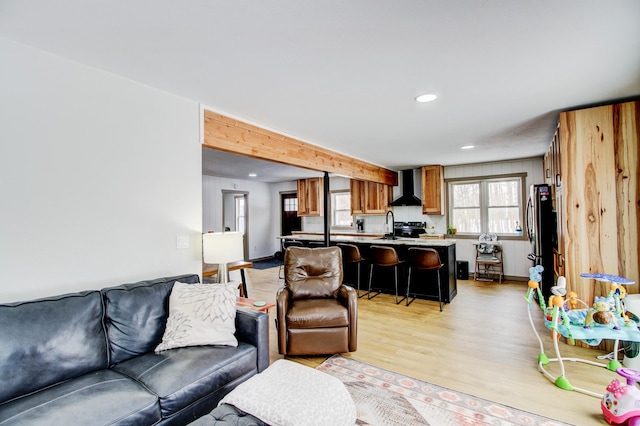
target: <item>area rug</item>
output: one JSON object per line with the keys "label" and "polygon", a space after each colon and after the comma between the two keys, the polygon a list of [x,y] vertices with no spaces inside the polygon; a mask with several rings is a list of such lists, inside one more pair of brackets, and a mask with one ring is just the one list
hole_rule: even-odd
{"label": "area rug", "polygon": [[495,425],[566,426],[568,424],[547,418],[412,378],[350,359],[339,355],[334,355],[316,368],[335,377],[343,382],[354,400],[358,414],[357,425],[373,425],[377,426],[392,425],[471,426]]}
{"label": "area rug", "polygon": [[260,260],[254,261],[253,264],[253,268],[256,269],[262,270],[280,266],[283,263],[274,257],[270,258],[268,258]]}

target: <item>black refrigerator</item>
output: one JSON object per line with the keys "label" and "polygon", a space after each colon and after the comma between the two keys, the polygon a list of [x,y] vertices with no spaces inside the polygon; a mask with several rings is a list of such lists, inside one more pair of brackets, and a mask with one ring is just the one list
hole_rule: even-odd
{"label": "black refrigerator", "polygon": [[546,184],[531,186],[527,205],[526,218],[527,233],[531,244],[531,252],[527,257],[533,262],[533,266],[541,264],[544,268],[540,287],[546,301],[551,294],[551,288],[554,284],[554,249],[557,249],[557,216],[554,210],[551,190],[551,186]]}

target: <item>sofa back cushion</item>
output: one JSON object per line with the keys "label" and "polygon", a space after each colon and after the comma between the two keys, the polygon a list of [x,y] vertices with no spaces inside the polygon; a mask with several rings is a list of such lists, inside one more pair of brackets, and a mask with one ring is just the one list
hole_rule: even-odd
{"label": "sofa back cushion", "polygon": [[106,324],[110,353],[110,363],[115,364],[132,358],[138,355],[153,351],[161,341],[164,333],[168,315],[169,296],[174,283],[178,281],[185,283],[199,283],[199,275],[184,275],[174,277],[162,278],[108,288],[102,290],[106,313]]}
{"label": "sofa back cushion", "polygon": [[31,301],[0,305],[0,403],[59,382],[108,367],[108,348],[103,321],[103,308],[100,291],[87,291],[78,293]]}
{"label": "sofa back cushion", "polygon": [[284,265],[285,269],[285,285],[290,291],[294,300],[313,298],[334,298],[342,283],[343,274],[342,267],[342,251],[337,247],[315,248],[288,247],[285,253]]}

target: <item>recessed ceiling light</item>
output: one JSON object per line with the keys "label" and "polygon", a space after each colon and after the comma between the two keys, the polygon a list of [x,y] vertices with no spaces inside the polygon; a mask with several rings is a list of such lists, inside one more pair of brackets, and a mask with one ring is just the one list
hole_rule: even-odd
{"label": "recessed ceiling light", "polygon": [[474,147],[474,145],[464,145],[466,146],[462,146],[459,148],[465,150],[469,149],[473,149]]}
{"label": "recessed ceiling light", "polygon": [[254,178],[252,177],[257,177],[257,174],[255,173],[251,173],[247,176]]}
{"label": "recessed ceiling light", "polygon": [[422,103],[431,102],[437,99],[437,95],[433,94],[424,94],[419,96],[418,96],[414,99],[418,102]]}

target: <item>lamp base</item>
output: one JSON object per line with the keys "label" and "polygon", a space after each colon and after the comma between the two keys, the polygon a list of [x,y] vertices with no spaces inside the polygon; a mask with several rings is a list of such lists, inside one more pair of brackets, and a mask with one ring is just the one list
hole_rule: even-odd
{"label": "lamp base", "polygon": [[218,264],[216,283],[221,283],[225,284],[230,282],[228,264],[226,263],[222,263]]}

